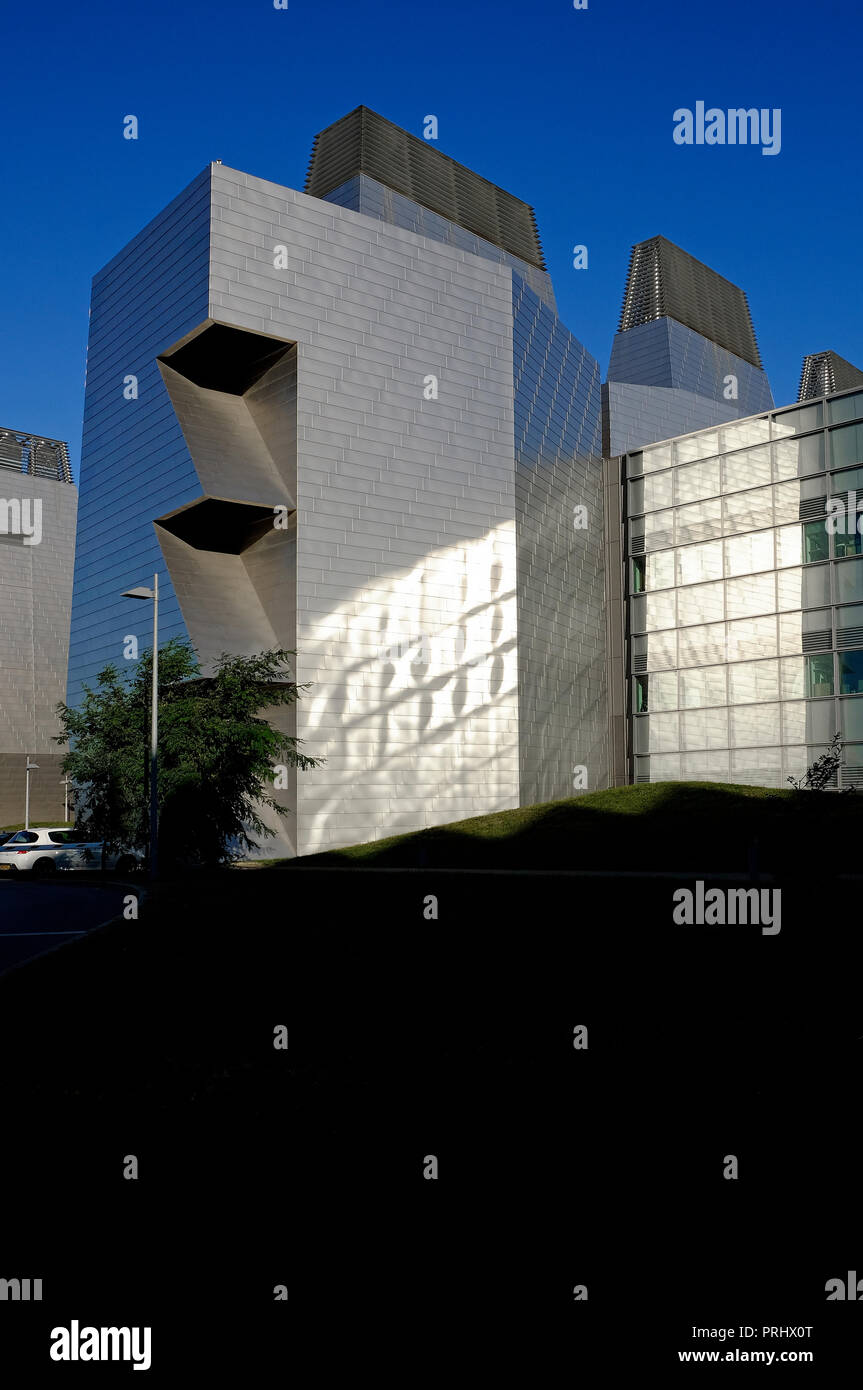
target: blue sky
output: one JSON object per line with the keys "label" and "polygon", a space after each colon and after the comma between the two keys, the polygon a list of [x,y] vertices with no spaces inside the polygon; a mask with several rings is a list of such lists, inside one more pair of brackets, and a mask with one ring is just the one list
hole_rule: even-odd
{"label": "blue sky", "polygon": [[[534,205],[563,320],[606,368],[632,243],[661,232],[747,291],[764,363],[778,404],[794,400],[803,353],[830,347],[863,367],[860,303],[860,45],[863,23],[858,0],[728,0],[712,6],[681,0],[589,0],[586,12],[566,0],[351,4],[344,0],[289,0],[288,11],[275,11],[271,0],[150,0],[141,8],[91,0],[74,7],[53,1],[38,7],[17,6],[0,20],[3,53],[0,258],[3,271],[0,424],[69,440],[76,471],[80,448],[90,277],[212,159],[302,189],[314,133],[362,102],[420,136],[426,114],[438,115],[440,149]],[[775,157],[750,146],[677,146],[672,139],[674,110],[702,101],[717,108],[780,108],[783,145]],[[572,269],[574,244],[588,246],[589,269]],[[123,140],[123,117],[138,116],[139,140]]]}

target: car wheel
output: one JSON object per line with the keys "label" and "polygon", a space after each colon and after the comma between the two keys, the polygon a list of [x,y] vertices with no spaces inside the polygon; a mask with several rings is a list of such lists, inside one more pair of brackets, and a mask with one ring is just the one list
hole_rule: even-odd
{"label": "car wheel", "polygon": [[37,860],[34,864],[31,871],[33,877],[43,879],[48,878],[53,876],[55,871],[55,865],[52,859],[44,857]]}

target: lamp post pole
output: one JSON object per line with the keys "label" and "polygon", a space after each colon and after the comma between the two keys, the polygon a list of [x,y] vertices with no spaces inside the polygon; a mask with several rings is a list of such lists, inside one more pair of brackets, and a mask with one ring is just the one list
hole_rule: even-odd
{"label": "lamp post pole", "polygon": [[152,693],[151,716],[150,765],[150,879],[156,879],[158,863],[158,794],[157,790],[158,710],[158,609],[159,599],[158,574],[154,574],[153,588],[140,587],[124,592],[123,596],[153,601]]}
{"label": "lamp post pole", "polygon": [[32,771],[39,770],[39,765],[31,762],[27,754],[25,773],[25,830],[29,830],[30,808],[30,775]]}

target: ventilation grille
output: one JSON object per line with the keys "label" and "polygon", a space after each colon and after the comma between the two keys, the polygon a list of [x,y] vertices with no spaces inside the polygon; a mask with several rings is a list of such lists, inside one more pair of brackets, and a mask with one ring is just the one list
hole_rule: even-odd
{"label": "ventilation grille", "polygon": [[843,767],[842,772],[843,784],[847,786],[859,787],[863,786],[863,767],[855,768]]}
{"label": "ventilation grille", "polygon": [[832,649],[831,630],[815,630],[817,631],[803,634],[802,641],[803,653],[828,650]]}
{"label": "ventilation grille", "polygon": [[647,672],[647,663],[648,659],[646,655],[638,655],[633,657],[633,672],[636,674],[643,674]]}
{"label": "ventilation grille", "polygon": [[799,520],[819,519],[826,516],[826,499],[824,496],[810,499],[801,499],[799,503]]}
{"label": "ventilation grille", "polygon": [[321,199],[361,172],[541,270],[546,268],[532,207],[435,149],[433,145],[405,131],[362,105],[315,136],[305,188],[306,194]]}
{"label": "ventilation grille", "polygon": [[863,372],[832,351],[828,351],[807,355],[803,362],[798,397],[798,402],[853,388],[863,383]]}
{"label": "ventilation grille", "polygon": [[849,626],[837,628],[837,645],[839,649],[855,648],[859,648],[863,647],[863,626]]}
{"label": "ventilation grille", "polygon": [[645,535],[631,536],[631,544],[630,546],[632,554],[643,554],[645,551]]}
{"label": "ventilation grille", "polygon": [[72,478],[67,447],[64,442],[31,435],[9,429],[0,429],[0,467],[31,476],[72,483]]}
{"label": "ventilation grille", "polygon": [[622,332],[649,321],[669,316],[761,370],[762,365],[746,296],[742,290],[663,237],[659,236],[633,246],[618,332]]}

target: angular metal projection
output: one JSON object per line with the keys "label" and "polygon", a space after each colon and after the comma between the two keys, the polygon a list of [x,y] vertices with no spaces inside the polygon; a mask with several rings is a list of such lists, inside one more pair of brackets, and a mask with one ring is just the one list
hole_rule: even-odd
{"label": "angular metal projection", "polygon": [[745,292],[662,236],[657,236],[633,246],[619,329],[620,333],[652,320],[670,317],[730,351],[755,367],[762,366]]}
{"label": "angular metal projection", "polygon": [[[206,670],[222,651],[248,654],[277,646],[292,647],[295,637],[296,345],[220,324],[208,324],[200,333],[159,357],[159,368],[178,420],[203,494],[197,501],[156,518],[154,525],[186,626]],[[283,509],[278,527],[276,508]]]}
{"label": "angular metal projection", "polygon": [[304,192],[321,199],[361,172],[538,268],[546,270],[533,208],[363,105],[316,135]]}
{"label": "angular metal projection", "polygon": [[863,372],[830,349],[823,352],[808,355],[804,358],[797,401],[816,398],[829,394],[846,390],[863,384]]}

